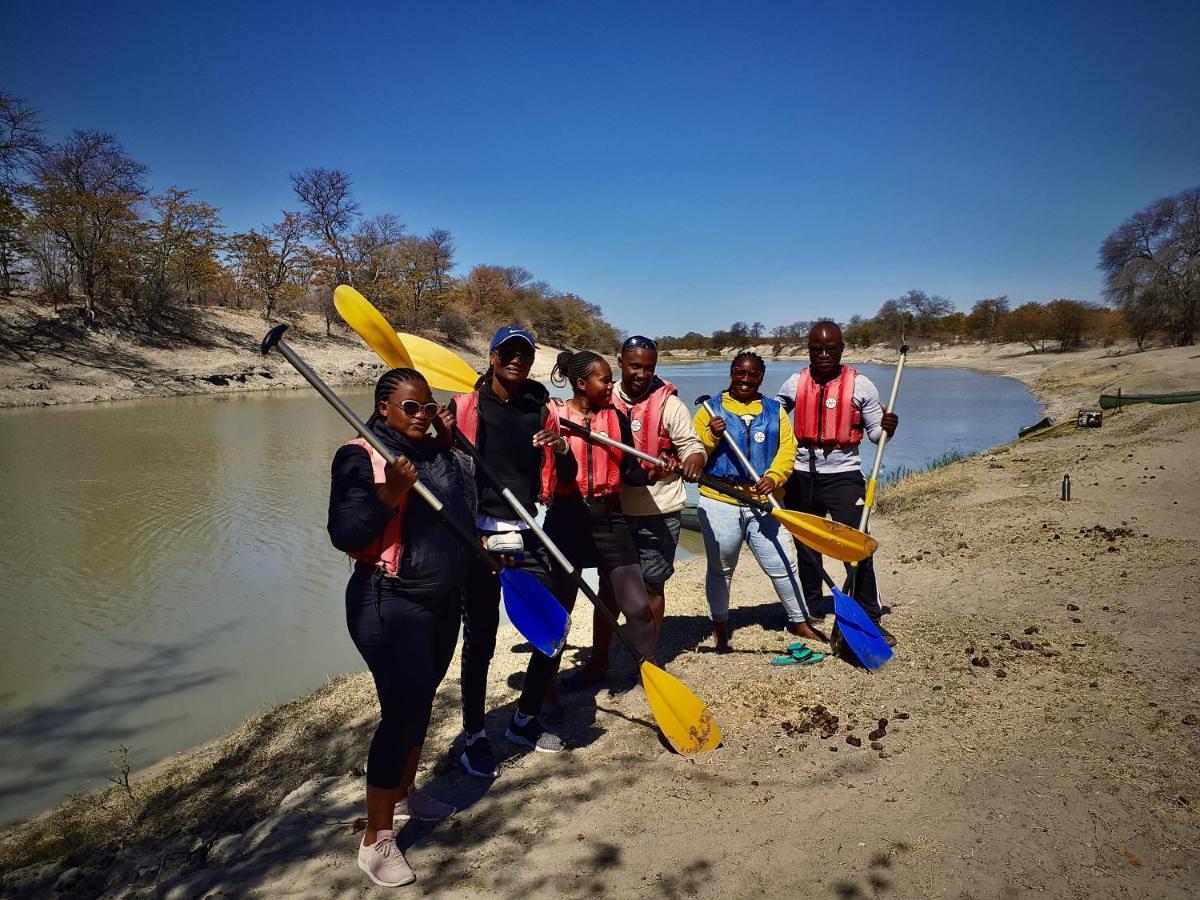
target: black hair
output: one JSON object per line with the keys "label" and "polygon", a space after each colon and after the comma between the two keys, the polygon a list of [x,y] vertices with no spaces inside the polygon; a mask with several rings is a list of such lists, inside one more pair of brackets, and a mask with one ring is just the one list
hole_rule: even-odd
{"label": "black hair", "polygon": [[739,362],[748,359],[757,363],[761,370],[765,373],[766,367],[763,358],[756,353],[750,350],[743,350],[736,355],[731,362],[730,368],[731,374]]}
{"label": "black hair", "polygon": [[596,363],[604,361],[602,356],[594,352],[585,350],[579,351],[564,350],[558,354],[556,363],[551,373],[551,382],[559,386],[569,386],[574,390],[577,380],[587,378]]}
{"label": "black hair", "polygon": [[374,405],[372,413],[366,423],[368,427],[372,426],[383,418],[378,411],[379,404],[388,401],[396,388],[401,382],[418,381],[428,386],[425,376],[417,370],[409,368],[394,368],[384,373],[376,383],[374,394]]}
{"label": "black hair", "polygon": [[479,377],[475,383],[474,388],[478,391],[485,385],[490,383],[494,374],[494,368],[490,362],[486,369]]}

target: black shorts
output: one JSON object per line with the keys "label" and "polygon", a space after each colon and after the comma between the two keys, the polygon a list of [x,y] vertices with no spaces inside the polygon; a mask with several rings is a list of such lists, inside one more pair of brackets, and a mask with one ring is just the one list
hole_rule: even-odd
{"label": "black shorts", "polygon": [[606,570],[639,563],[638,551],[627,519],[621,511],[619,495],[615,494],[603,498],[586,500],[579,494],[555,496],[546,515],[544,528],[548,536],[576,568],[596,568]]}
{"label": "black shorts", "polygon": [[638,516],[627,516],[638,552],[643,580],[650,583],[663,584],[674,575],[674,561],[678,544],[681,524],[681,513],[675,512],[656,515]]}

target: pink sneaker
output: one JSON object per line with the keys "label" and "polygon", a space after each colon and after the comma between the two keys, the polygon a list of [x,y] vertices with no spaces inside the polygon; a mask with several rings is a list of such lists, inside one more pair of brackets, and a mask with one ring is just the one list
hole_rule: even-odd
{"label": "pink sneaker", "polygon": [[391,887],[406,885],[415,881],[416,877],[399,847],[395,843],[393,831],[381,830],[377,832],[377,839],[373,845],[360,844],[357,859],[358,866],[377,886]]}
{"label": "pink sneaker", "polygon": [[425,821],[438,821],[448,818],[457,812],[457,808],[436,799],[410,785],[407,798],[397,802],[395,809],[395,817],[403,821],[412,818]]}

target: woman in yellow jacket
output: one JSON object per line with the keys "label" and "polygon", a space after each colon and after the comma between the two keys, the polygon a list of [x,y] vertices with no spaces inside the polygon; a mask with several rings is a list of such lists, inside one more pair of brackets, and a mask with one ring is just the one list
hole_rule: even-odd
{"label": "woman in yellow jacket", "polygon": [[[778,401],[758,392],[765,374],[765,363],[757,354],[746,350],[733,358],[729,388],[712,402],[717,416],[711,418],[704,407],[697,411],[693,422],[708,454],[705,472],[739,490],[765,495],[777,493],[791,473],[797,444],[786,412]],[[706,591],[717,652],[730,651],[728,626],[730,587],[742,545],[747,542],[756,560],[771,580],[786,613],[790,632],[810,640],[826,639],[812,627],[797,573],[795,554],[790,537],[771,515],[743,506],[725,494],[701,486],[698,512],[707,558]],[[757,482],[742,468],[722,437],[727,433],[737,442],[761,477]],[[817,661],[822,655],[798,650],[778,660]]]}

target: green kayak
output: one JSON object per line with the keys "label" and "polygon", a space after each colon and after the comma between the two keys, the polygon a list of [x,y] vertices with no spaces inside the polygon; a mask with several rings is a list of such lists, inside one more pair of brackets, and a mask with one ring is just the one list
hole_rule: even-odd
{"label": "green kayak", "polygon": [[1169,404],[1187,403],[1200,401],[1200,391],[1186,391],[1182,392],[1151,394],[1101,394],[1099,398],[1099,406],[1103,409],[1116,409],[1126,405],[1138,403]]}

